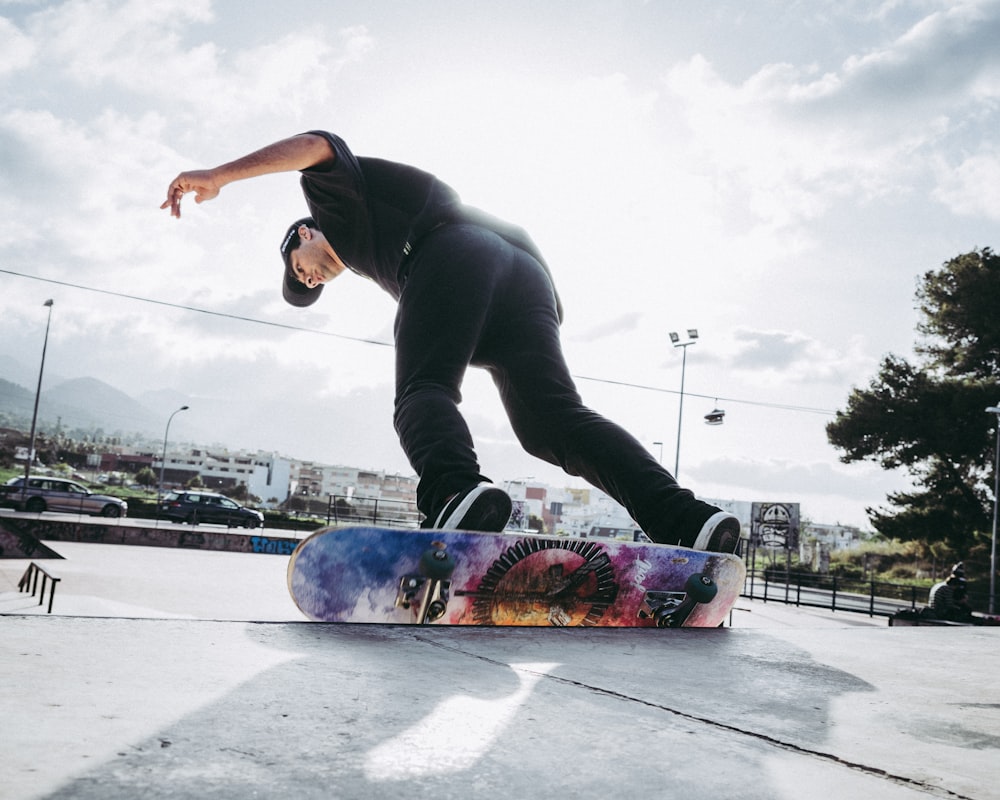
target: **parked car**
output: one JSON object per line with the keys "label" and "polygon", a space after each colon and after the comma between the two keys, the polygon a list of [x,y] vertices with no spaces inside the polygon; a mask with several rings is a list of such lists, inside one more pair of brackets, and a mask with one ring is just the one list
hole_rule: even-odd
{"label": "parked car", "polygon": [[98,515],[117,518],[127,515],[128,507],[127,502],[121,499],[101,494],[96,494],[77,482],[61,478],[46,476],[29,476],[27,490],[23,491],[24,477],[13,478],[0,488],[0,504],[33,513],[52,511]]}
{"label": "parked car", "polygon": [[191,524],[208,523],[224,524],[228,527],[238,527],[256,528],[263,526],[263,514],[259,511],[242,506],[231,499],[216,493],[197,491],[168,492],[162,499],[159,508],[160,516],[178,522],[186,522]]}

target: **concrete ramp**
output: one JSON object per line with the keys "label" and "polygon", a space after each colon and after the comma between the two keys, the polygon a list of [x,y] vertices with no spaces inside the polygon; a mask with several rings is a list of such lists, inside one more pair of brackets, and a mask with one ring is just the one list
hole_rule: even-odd
{"label": "concrete ramp", "polygon": [[995,769],[1000,755],[999,633],[975,629],[653,630],[465,629],[12,616],[1,619],[0,658],[5,685],[4,798],[33,798],[387,798],[700,798],[833,799],[1000,798]]}
{"label": "concrete ramp", "polygon": [[20,525],[15,520],[0,518],[0,559],[59,559],[63,557],[43,543],[33,534]]}

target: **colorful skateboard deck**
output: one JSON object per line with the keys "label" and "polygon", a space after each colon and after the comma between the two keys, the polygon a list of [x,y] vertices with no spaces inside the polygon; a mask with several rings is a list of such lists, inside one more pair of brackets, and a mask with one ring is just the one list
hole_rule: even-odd
{"label": "colorful skateboard deck", "polygon": [[307,617],[316,621],[365,623],[524,626],[712,627],[722,624],[743,588],[746,568],[737,556],[648,543],[541,536],[519,533],[492,533],[359,527],[322,529],[300,542],[290,558],[287,583],[294,601]]}

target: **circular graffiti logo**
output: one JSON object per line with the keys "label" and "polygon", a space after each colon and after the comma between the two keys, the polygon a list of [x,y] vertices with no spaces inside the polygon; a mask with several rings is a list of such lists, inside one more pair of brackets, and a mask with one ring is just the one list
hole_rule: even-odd
{"label": "circular graffiti logo", "polygon": [[600,545],[582,540],[523,539],[517,542],[496,559],[474,593],[473,612],[477,625],[532,625],[545,624],[558,626],[595,625],[617,596],[618,589],[611,561]]}

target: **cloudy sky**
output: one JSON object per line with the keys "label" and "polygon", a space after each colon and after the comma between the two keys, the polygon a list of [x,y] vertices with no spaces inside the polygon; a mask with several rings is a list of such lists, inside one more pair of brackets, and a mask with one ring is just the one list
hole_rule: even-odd
{"label": "cloudy sky", "polygon": [[[189,402],[171,437],[214,435],[229,444],[329,462],[409,472],[391,427],[393,302],[371,283],[346,274],[308,311],[285,307],[279,293],[278,238],[305,209],[295,175],[278,175],[229,186],[210,204],[187,203],[181,221],[158,209],[170,180],[181,170],[216,165],[287,135],[319,127],[340,133],[357,153],[408,162],[436,173],[472,203],[526,227],[547,254],[566,307],[564,347],[586,401],[632,431],[672,468],[675,461],[682,357],[667,334],[697,327],[701,339],[688,350],[679,478],[703,497],[800,501],[804,515],[819,522],[865,523],[864,509],[906,483],[867,465],[842,465],[823,428],[854,387],[868,384],[884,354],[913,351],[917,278],[959,253],[999,244],[1000,200],[1000,3],[995,0],[737,0],[721,2],[549,0],[382,2],[211,0],[0,0],[0,360],[14,379],[37,371],[50,296],[54,301],[45,383],[91,375],[135,397],[157,391],[165,410]],[[530,476],[568,486],[558,471],[521,454],[485,375],[469,373],[463,406],[479,442],[485,472],[499,481]],[[702,416],[717,406],[727,411],[723,426],[705,426]]]}

